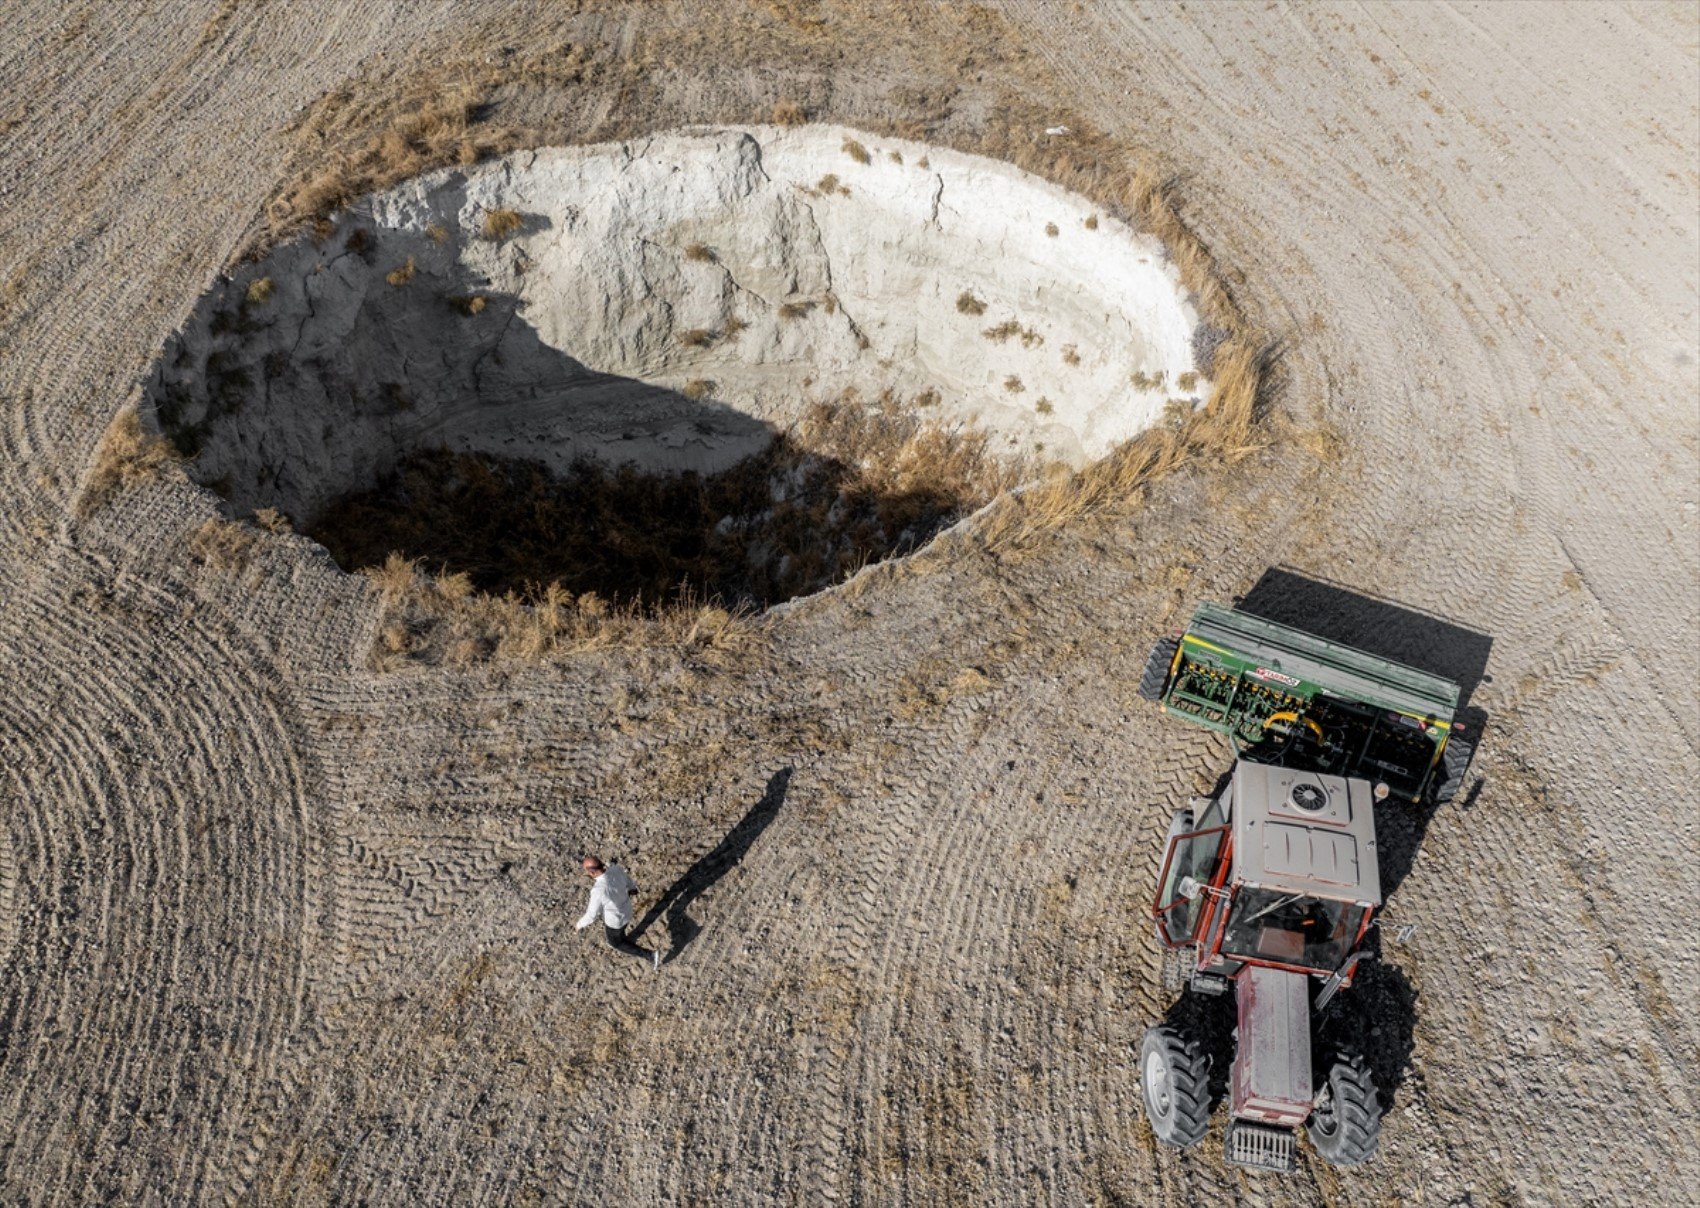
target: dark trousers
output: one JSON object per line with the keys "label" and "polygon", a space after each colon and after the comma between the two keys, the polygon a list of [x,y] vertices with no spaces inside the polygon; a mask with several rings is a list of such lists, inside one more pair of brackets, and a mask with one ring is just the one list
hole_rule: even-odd
{"label": "dark trousers", "polygon": [[647,961],[651,959],[651,953],[633,942],[626,935],[624,927],[615,927],[605,924],[604,928],[607,944],[618,951]]}

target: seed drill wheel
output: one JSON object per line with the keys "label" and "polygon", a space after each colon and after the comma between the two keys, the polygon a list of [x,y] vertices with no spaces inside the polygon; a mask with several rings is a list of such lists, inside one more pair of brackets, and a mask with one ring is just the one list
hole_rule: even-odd
{"label": "seed drill wheel", "polygon": [[1474,751],[1474,745],[1454,734],[1447,741],[1441,755],[1440,775],[1435,791],[1436,804],[1445,804],[1453,799],[1461,789]]}
{"label": "seed drill wheel", "polygon": [[1152,649],[1142,674],[1138,690],[1140,697],[1152,701],[1160,701],[1179,642],[1178,638],[1171,636],[1159,640]]}
{"label": "seed drill wheel", "polygon": [[1379,1099],[1371,1076],[1361,1057],[1348,1053],[1336,1058],[1329,1072],[1327,1085],[1308,1122],[1309,1138],[1318,1155],[1330,1164],[1339,1167],[1356,1166],[1371,1160],[1377,1151],[1381,1118]]}
{"label": "seed drill wheel", "polygon": [[1206,1132],[1210,1107],[1208,1091],[1208,1059],[1202,1052],[1197,1041],[1184,1037],[1178,1029],[1168,1025],[1156,1025],[1147,1030],[1141,1049],[1140,1066],[1141,1087],[1147,1115],[1157,1139],[1164,1144],[1176,1147],[1189,1147],[1202,1140]]}

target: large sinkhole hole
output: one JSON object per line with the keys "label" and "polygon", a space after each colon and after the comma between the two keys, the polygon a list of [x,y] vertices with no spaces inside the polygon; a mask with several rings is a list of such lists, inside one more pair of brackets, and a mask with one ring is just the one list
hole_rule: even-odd
{"label": "large sinkhole hole", "polygon": [[159,425],[191,460],[192,474],[244,513],[275,508],[353,571],[399,553],[498,593],[554,584],[621,602],[658,604],[682,592],[760,607],[826,587],[865,563],[911,551],[988,499],[1050,463],[1083,464],[1206,394],[1193,358],[1198,319],[1160,245],[1076,197],[1000,162],[832,127],[689,130],[632,143],[521,152],[479,168],[436,172],[369,199],[217,282],[167,349],[147,388]]}

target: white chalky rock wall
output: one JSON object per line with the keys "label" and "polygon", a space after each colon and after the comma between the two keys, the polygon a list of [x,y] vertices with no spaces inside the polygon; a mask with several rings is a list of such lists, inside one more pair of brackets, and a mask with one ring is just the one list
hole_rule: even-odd
{"label": "white chalky rock wall", "polygon": [[[519,152],[484,166],[433,172],[338,214],[331,233],[301,237],[219,281],[166,352],[147,389],[162,426],[196,455],[195,475],[246,509],[273,505],[300,522],[339,494],[364,488],[412,449],[441,448],[537,458],[560,470],[583,454],[658,471],[723,469],[759,449],[812,399],[891,392],[944,425],[979,424],[1008,452],[1082,464],[1151,425],[1174,398],[1197,406],[1209,387],[1194,366],[1195,312],[1160,244],[1065,191],[998,161],[833,127],[694,129],[627,143]],[[486,217],[498,209],[518,212],[521,226],[503,239],[485,236]],[[985,307],[979,314],[958,308],[964,293]],[[1019,329],[1001,340],[985,334],[1012,323]],[[866,164],[846,149],[849,139],[866,148]]]}

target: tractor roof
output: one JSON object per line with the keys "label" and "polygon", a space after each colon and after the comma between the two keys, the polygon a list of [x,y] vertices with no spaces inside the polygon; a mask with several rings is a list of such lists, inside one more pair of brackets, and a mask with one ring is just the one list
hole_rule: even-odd
{"label": "tractor roof", "polygon": [[1334,697],[1449,723],[1457,710],[1460,692],[1457,683],[1256,616],[1210,603],[1201,603],[1195,613],[1185,635],[1240,660],[1316,686]]}
{"label": "tractor roof", "polygon": [[1256,763],[1242,759],[1235,766],[1232,789],[1232,819],[1236,881],[1275,890],[1377,905],[1381,902],[1373,810],[1373,791],[1370,782]]}

